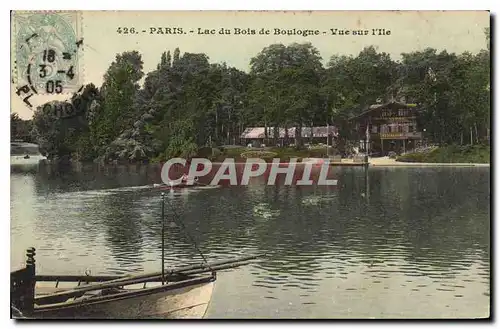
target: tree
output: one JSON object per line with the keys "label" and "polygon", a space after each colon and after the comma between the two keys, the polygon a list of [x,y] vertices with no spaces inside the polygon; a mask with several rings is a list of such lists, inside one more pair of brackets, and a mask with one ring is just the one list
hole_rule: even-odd
{"label": "tree", "polygon": [[167,66],[167,59],[166,52],[163,52],[161,58],[160,67],[164,67]]}
{"label": "tree", "polygon": [[273,135],[276,144],[280,127],[284,127],[286,132],[289,127],[296,126],[296,139],[298,147],[302,146],[301,129],[306,122],[310,122],[314,115],[307,115],[316,111],[320,103],[319,85],[323,68],[318,50],[309,43],[299,44],[295,43],[288,46],[280,44],[274,44],[265,48],[250,61],[253,87],[252,85],[250,95],[252,104],[263,108],[264,116],[274,128]]}
{"label": "tree", "polygon": [[172,63],[171,62],[171,59],[172,61],[170,51],[168,51],[166,57],[166,61],[167,67],[171,67]]}
{"label": "tree", "polygon": [[[100,97],[98,89],[92,84],[88,84],[83,88],[82,92],[73,96],[70,100],[64,101],[55,101],[44,104],[36,109],[32,121],[33,127],[31,133],[33,140],[40,145],[40,148],[46,150],[48,159],[66,159],[73,158],[77,160],[92,160],[96,155],[91,144],[89,126],[89,122],[92,116],[92,110],[96,105]],[[69,108],[73,109],[73,115],[64,117],[59,115],[55,109]]]}
{"label": "tree", "polygon": [[[114,158],[117,154],[121,157],[127,157],[133,140],[136,148],[140,148],[143,157],[150,157],[159,149],[160,157],[167,157],[191,154],[200,147],[207,144],[214,128],[210,126],[210,115],[217,87],[210,81],[211,69],[206,54],[198,54],[186,53],[180,58],[178,47],[174,53],[174,65],[159,65],[159,69],[149,73],[145,79],[144,88],[138,91],[134,100],[134,107],[139,113],[133,128],[129,131],[125,131],[112,146],[107,154]],[[120,147],[125,148],[124,152]],[[148,119],[144,120],[145,115]]]}
{"label": "tree", "polygon": [[333,109],[343,109],[347,111],[355,111],[351,114],[357,114],[369,105],[373,104],[379,99],[383,100],[389,98],[395,94],[394,86],[398,80],[398,67],[397,63],[393,61],[387,53],[378,53],[375,48],[373,46],[364,48],[357,57],[349,56],[332,56],[327,66],[322,92],[328,104],[329,112]]}
{"label": "tree", "polygon": [[484,32],[485,34],[487,46],[488,53],[490,50],[490,27],[486,27]]}
{"label": "tree", "polygon": [[[263,49],[251,59],[249,74],[223,63],[210,63],[206,54],[185,53],[181,56],[179,48],[162,52],[155,70],[147,73],[142,88],[138,85],[144,75],[141,55],[136,51],[119,53],[106,72],[103,84],[99,90],[92,84],[86,86],[81,93],[64,102],[49,103],[50,107],[71,105],[79,115],[66,121],[40,107],[33,118],[33,138],[47,148],[50,158],[69,157],[86,160],[98,157],[106,160],[137,161],[194,155],[206,146],[234,143],[246,127],[265,126],[266,145],[271,136],[277,144],[280,129],[296,127],[296,146],[302,147],[302,127],[332,124],[339,128],[341,150],[353,136],[351,118],[376,102],[398,99],[402,96],[416,103],[419,113],[419,122],[434,143],[479,143],[489,139],[490,119],[490,71],[489,28],[485,32],[488,49],[475,54],[457,54],[429,49],[402,54],[402,59],[397,62],[373,47],[366,47],[356,56],[332,56],[324,69],[318,50],[309,43],[273,44]],[[11,114],[11,139],[29,124]],[[285,129],[285,144],[288,144],[288,129]]]}
{"label": "tree", "polygon": [[103,99],[99,112],[95,114],[94,124],[91,127],[91,137],[93,145],[98,149],[104,148],[128,127],[132,125],[136,116],[138,115],[133,106],[134,99],[139,89],[139,81],[143,76],[142,68],[143,64],[140,54],[136,51],[132,51],[117,55],[115,60],[105,74],[101,92]]}
{"label": "tree", "polygon": [[11,113],[10,119],[11,123],[10,127],[11,133],[11,140],[15,140],[17,139],[21,140],[28,141],[30,140],[31,120],[25,120],[21,119],[17,113]]}
{"label": "tree", "polygon": [[90,83],[83,88],[82,92],[73,96],[71,100],[75,113],[82,117],[81,122],[80,134],[75,144],[74,153],[74,157],[79,160],[87,161],[92,160],[97,156],[96,150],[92,144],[90,131],[90,127],[94,124],[96,115],[99,111],[101,105],[102,99],[99,89],[94,84]]}
{"label": "tree", "polygon": [[175,65],[178,61],[180,57],[180,52],[179,48],[175,48],[173,56],[173,60],[172,65]]}
{"label": "tree", "polygon": [[208,122],[206,127],[211,141],[219,144],[223,143],[230,144],[237,139],[241,135],[246,117],[244,111],[244,106],[246,102],[247,76],[244,72],[228,66],[224,63],[222,65],[218,64],[213,64],[210,66],[209,79],[214,89],[212,105],[207,118]]}
{"label": "tree", "polygon": [[[423,51],[404,54],[402,62],[405,71],[404,82],[407,92],[416,99],[421,109],[420,124],[426,130],[431,142],[442,143],[477,143],[482,139],[486,139],[489,134],[490,99],[489,94],[489,55],[487,51],[482,51],[476,55],[465,53],[458,55],[445,52],[437,53],[435,49],[427,49]],[[479,137],[480,133],[484,138]]]}

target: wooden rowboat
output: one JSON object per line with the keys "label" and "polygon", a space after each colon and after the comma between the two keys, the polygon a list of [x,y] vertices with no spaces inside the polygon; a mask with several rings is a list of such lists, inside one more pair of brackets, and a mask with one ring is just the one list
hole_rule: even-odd
{"label": "wooden rowboat", "polygon": [[[11,317],[18,319],[147,319],[198,319],[203,318],[207,310],[215,284],[217,271],[233,268],[244,265],[249,261],[259,256],[252,256],[209,263],[203,258],[205,262],[169,269],[164,268],[164,221],[162,227],[162,267],[160,272],[122,276],[35,275],[35,247],[27,250],[26,267],[11,273]],[[164,196],[162,192],[162,220],[164,217]]]}
{"label": "wooden rowboat", "polygon": [[248,261],[258,256],[253,256],[204,264],[191,265],[168,270],[162,276],[162,272],[127,276],[73,276],[33,275],[35,249],[31,248],[27,252],[28,259],[26,268],[11,273],[11,309],[13,318],[48,319],[198,319],[203,318],[207,310],[215,284],[217,271],[246,265]]}
{"label": "wooden rowboat", "polygon": [[181,183],[173,185],[163,184],[153,184],[153,187],[158,189],[161,190],[171,190],[187,188],[191,188],[195,187],[206,186],[206,185],[196,182],[191,183],[193,184]]}
{"label": "wooden rowboat", "polygon": [[[216,277],[214,273],[207,275],[195,275],[174,279],[170,282],[161,282],[161,280],[135,280],[131,279],[127,282],[111,284],[106,282],[99,284],[85,283],[78,286],[77,281],[67,282],[65,286],[73,285],[73,288],[60,287],[60,279],[56,276],[49,279],[56,281],[37,281],[34,290],[33,307],[15,307],[20,312],[22,317],[33,319],[161,319],[196,319],[203,318],[211,298]],[[16,304],[19,306],[19,297]]]}

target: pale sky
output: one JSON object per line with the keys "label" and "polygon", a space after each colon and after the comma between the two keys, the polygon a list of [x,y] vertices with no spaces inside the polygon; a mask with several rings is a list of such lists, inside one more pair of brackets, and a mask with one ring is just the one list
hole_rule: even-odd
{"label": "pale sky", "polygon": [[[204,53],[208,55],[211,63],[224,63],[248,72],[250,59],[265,47],[275,43],[311,42],[320,52],[325,64],[332,55],[356,55],[366,46],[375,45],[379,51],[389,53],[393,59],[399,59],[401,53],[422,50],[429,47],[459,53],[466,51],[474,53],[486,48],[484,29],[490,25],[490,17],[488,11],[422,11],[418,12],[374,11],[270,12],[167,12],[162,11],[124,12],[84,11],[80,13],[81,32],[84,42],[82,69],[74,73],[83,75],[85,83],[93,83],[98,86],[102,85],[103,75],[117,54],[126,51],[136,50],[141,53],[146,73],[155,69],[160,60],[161,53],[179,47],[181,52]],[[26,119],[32,117],[32,112],[15,93],[16,84],[11,84],[11,110]],[[289,30],[318,30],[320,35],[298,36],[274,35],[274,28]],[[150,28],[182,28],[186,34],[150,34]],[[29,98],[34,107],[50,100],[68,98],[69,96],[38,96]],[[234,28],[255,29],[256,35],[234,35]],[[126,35],[116,33],[118,28],[133,28],[140,33]],[[351,35],[332,35],[330,29],[349,30]],[[211,30],[215,29],[216,35],[198,35],[198,28]],[[389,35],[372,35],[372,29],[383,29],[390,31]],[[353,30],[368,30],[368,35],[352,35]],[[231,35],[221,35],[217,33],[221,28],[230,29]],[[258,35],[261,29],[270,29],[270,35]],[[16,49],[13,43],[10,49]]]}

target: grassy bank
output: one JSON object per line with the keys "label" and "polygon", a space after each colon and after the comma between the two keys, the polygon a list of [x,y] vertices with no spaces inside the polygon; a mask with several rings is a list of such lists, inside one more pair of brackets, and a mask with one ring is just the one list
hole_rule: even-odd
{"label": "grassy bank", "polygon": [[405,154],[396,158],[396,161],[403,162],[437,163],[490,163],[490,147],[486,145],[467,145],[463,146],[459,145],[450,145],[452,146],[439,147]]}

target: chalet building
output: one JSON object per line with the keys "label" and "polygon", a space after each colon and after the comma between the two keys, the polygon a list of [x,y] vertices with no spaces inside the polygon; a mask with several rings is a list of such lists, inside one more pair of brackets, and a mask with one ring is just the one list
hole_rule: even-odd
{"label": "chalet building", "polygon": [[[303,143],[309,143],[313,144],[320,143],[327,143],[327,137],[329,137],[328,144],[331,144],[332,138],[338,136],[337,128],[333,126],[325,127],[302,127],[301,131],[301,135]],[[246,129],[241,135],[241,139],[246,145],[250,143],[256,145],[272,143],[274,134],[274,127],[268,127],[267,138],[268,136],[268,141],[264,140],[266,139],[265,127],[251,127]],[[288,129],[288,144],[295,144],[296,128],[294,127]],[[285,128],[279,128],[279,139],[278,141],[279,145],[284,145],[285,141],[287,138]]]}
{"label": "chalet building", "polygon": [[406,151],[414,148],[421,144],[422,140],[422,132],[418,129],[417,122],[417,114],[418,110],[415,104],[409,104],[393,101],[385,103],[372,105],[360,114],[349,119],[355,126],[355,133],[358,137],[360,149],[370,154],[374,154],[386,155],[390,152],[393,151],[399,154]]}

